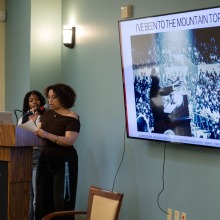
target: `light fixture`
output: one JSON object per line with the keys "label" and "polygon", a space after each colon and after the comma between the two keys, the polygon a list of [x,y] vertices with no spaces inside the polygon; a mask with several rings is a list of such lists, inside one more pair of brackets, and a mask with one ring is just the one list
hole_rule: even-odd
{"label": "light fixture", "polygon": [[6,11],[4,10],[0,10],[0,22],[5,22],[6,20]]}
{"label": "light fixture", "polygon": [[132,5],[124,5],[126,6],[122,6],[121,9],[121,18],[123,19],[127,19],[132,17]]}
{"label": "light fixture", "polygon": [[63,28],[63,42],[64,46],[68,47],[69,48],[74,48],[75,44],[75,27],[65,25]]}

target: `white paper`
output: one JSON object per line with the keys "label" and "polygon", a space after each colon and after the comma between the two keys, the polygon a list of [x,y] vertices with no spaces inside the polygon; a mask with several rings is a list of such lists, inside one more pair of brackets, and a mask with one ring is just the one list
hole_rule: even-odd
{"label": "white paper", "polygon": [[28,122],[18,125],[20,127],[24,129],[29,131],[34,132],[37,130],[37,126],[35,124],[32,120],[29,120]]}

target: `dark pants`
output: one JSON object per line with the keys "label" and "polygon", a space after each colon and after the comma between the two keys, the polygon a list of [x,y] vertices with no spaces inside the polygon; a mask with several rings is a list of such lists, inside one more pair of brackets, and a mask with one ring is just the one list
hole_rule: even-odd
{"label": "dark pants", "polygon": [[[78,159],[76,154],[75,160],[67,161],[60,160],[59,158],[55,158],[51,159],[41,155],[39,162],[37,174],[36,202],[35,219],[40,220],[47,214],[51,212],[58,211],[70,210],[74,210],[75,206],[76,192],[77,185],[78,167]],[[71,218],[65,217],[61,217],[60,220],[67,219]]]}

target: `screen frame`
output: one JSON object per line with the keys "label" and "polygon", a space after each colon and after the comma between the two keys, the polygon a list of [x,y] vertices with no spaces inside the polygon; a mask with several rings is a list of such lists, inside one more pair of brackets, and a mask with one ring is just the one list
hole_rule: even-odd
{"label": "screen frame", "polygon": [[[213,22],[215,18],[211,16],[214,15],[218,10],[218,16],[220,16],[220,6],[214,6],[216,7],[203,8],[192,10],[163,14],[156,15],[145,17],[135,18],[127,20],[118,20],[119,37],[121,60],[122,73],[123,83],[124,101],[125,109],[126,125],[127,137],[129,138],[156,141],[161,141],[180,144],[186,144],[202,146],[207,147],[211,147],[220,148],[220,140],[211,139],[195,137],[175,135],[166,135],[157,133],[145,132],[145,134],[142,132],[137,132],[137,126],[133,126],[136,124],[136,118],[132,116],[136,114],[134,102],[134,90],[129,90],[127,89],[133,82],[132,55],[126,52],[129,50],[131,52],[131,36],[138,36],[159,33],[164,33],[169,32],[196,29],[216,27],[220,27],[220,21],[216,22]],[[197,16],[201,14],[209,15],[209,22],[204,24],[199,23],[199,24],[176,26],[177,19],[185,18],[189,18],[193,16]],[[155,31],[156,24],[158,24],[157,29]],[[127,77],[128,74],[131,74],[131,77]],[[212,15],[209,14],[213,13]]]}

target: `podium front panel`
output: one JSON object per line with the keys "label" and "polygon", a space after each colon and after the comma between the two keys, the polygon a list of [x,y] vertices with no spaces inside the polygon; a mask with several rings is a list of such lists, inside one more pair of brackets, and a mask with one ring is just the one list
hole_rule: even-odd
{"label": "podium front panel", "polygon": [[2,220],[6,220],[7,218],[7,210],[8,198],[7,194],[8,196],[8,164],[9,163],[0,161],[0,215]]}
{"label": "podium front panel", "polygon": [[0,220],[29,220],[29,215],[30,193],[31,180],[32,168],[32,146],[26,147],[5,147],[0,146],[0,152],[7,152],[7,148],[9,153],[3,154],[7,156],[3,158],[3,161],[0,160]]}

